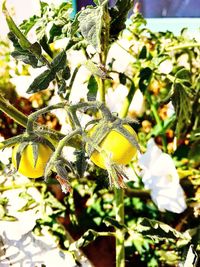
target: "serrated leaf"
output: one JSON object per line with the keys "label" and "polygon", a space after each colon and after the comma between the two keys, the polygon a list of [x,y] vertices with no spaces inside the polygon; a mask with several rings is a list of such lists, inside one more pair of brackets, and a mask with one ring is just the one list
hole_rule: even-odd
{"label": "serrated leaf", "polygon": [[20,27],[20,29],[25,33],[23,34],[27,35],[29,31],[33,28],[36,23],[38,19],[38,16],[35,15],[29,18],[30,19],[25,20],[21,23],[19,27]]}
{"label": "serrated leaf", "polygon": [[98,85],[96,80],[94,76],[92,75],[91,75],[89,80],[88,82],[87,89],[88,87],[87,100],[90,101],[95,101],[97,96],[98,89]]}
{"label": "serrated leaf", "polygon": [[104,7],[102,6],[95,7],[91,6],[88,6],[86,9],[81,11],[79,17],[78,15],[79,27],[81,32],[83,36],[88,42],[90,44],[95,48],[97,52],[100,52],[101,48],[101,37],[102,25],[103,13]]}
{"label": "serrated leaf", "polygon": [[107,217],[102,221],[108,226],[114,226],[116,228],[121,230],[126,229],[126,226],[122,224],[121,224],[116,220],[112,218],[108,217]]}
{"label": "serrated leaf", "polygon": [[23,49],[20,45],[17,38],[16,37],[11,31],[8,35],[9,38],[12,42],[15,49],[11,54],[16,60],[19,60],[25,63],[30,65],[34,68],[42,67],[44,64],[37,59],[37,57],[28,50],[27,49]]}
{"label": "serrated leaf", "polygon": [[94,241],[98,236],[98,232],[95,231],[91,229],[88,230],[88,231],[83,234],[81,238],[80,238],[69,246],[69,251],[77,251],[80,247],[84,247],[88,245],[90,243]]}
{"label": "serrated leaf", "polygon": [[52,193],[48,192],[47,193],[45,196],[45,203],[50,206],[53,210],[53,213],[56,213],[66,210],[65,204],[64,206],[59,200],[58,202],[58,199],[53,196]]}
{"label": "serrated leaf", "polygon": [[188,232],[182,233],[176,230],[172,227],[164,223],[159,221],[146,218],[140,218],[138,221],[136,228],[135,226],[133,230],[143,234],[144,235],[157,239],[161,239],[162,240],[166,238],[171,239],[181,240],[180,244],[182,245],[185,244],[189,243],[191,239],[191,237]]}
{"label": "serrated leaf", "polygon": [[176,127],[176,133],[178,137],[179,138],[185,134],[186,134],[188,128],[191,122],[192,113],[193,109],[193,103],[195,94],[194,93],[194,89],[192,88],[190,80],[191,80],[191,76],[189,71],[185,69],[181,69],[181,70],[177,72],[173,85],[172,103],[174,107],[176,115],[177,122]]}
{"label": "serrated leaf", "polygon": [[33,142],[31,146],[32,146],[33,157],[34,161],[34,168],[35,168],[37,163],[39,150],[38,145],[37,143]]}
{"label": "serrated leaf", "polygon": [[41,91],[48,88],[49,85],[51,81],[52,81],[55,79],[56,73],[54,71],[47,69],[49,70],[46,70],[38,76],[37,76],[29,87],[27,91],[27,93],[33,93]]}
{"label": "serrated leaf", "polygon": [[66,68],[66,64],[67,56],[66,58],[66,53],[64,50],[58,54],[53,60],[51,63],[51,67],[53,72],[59,72],[61,70]]}
{"label": "serrated leaf", "polygon": [[25,64],[29,64],[30,65],[34,68],[38,68],[44,66],[44,64],[39,61],[38,60],[35,56],[28,51],[22,50],[24,51],[14,50],[11,54],[11,56],[15,58],[17,60],[24,62]]}
{"label": "serrated leaf", "polygon": [[28,144],[28,142],[24,142],[22,143],[18,146],[18,148],[16,154],[16,165],[17,171],[19,168],[19,167],[21,159],[22,152],[24,151]]}

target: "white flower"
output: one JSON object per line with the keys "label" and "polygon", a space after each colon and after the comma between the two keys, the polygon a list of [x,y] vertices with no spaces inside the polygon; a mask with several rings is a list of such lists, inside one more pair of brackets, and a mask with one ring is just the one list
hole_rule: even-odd
{"label": "white flower", "polygon": [[119,43],[114,43],[111,47],[108,54],[107,62],[112,62],[112,59],[116,59],[115,60],[113,63],[113,70],[120,72],[122,72],[126,71],[130,63],[133,62],[134,58],[125,50],[128,50],[129,49],[130,43],[128,40],[122,39],[117,42]]}
{"label": "white flower", "polygon": [[161,73],[165,74],[169,74],[172,70],[173,68],[173,64],[171,60],[168,59],[164,61],[159,65],[158,69]]}
{"label": "white flower", "polygon": [[139,166],[143,169],[142,174],[142,180],[146,188],[150,190],[152,199],[158,207],[159,210],[163,211],[167,210],[176,213],[181,213],[186,209],[186,205],[185,201],[184,192],[179,182],[179,177],[173,161],[171,157],[167,154],[162,152],[155,143],[153,139],[149,139],[147,146],[147,150],[146,153],[140,156],[139,161]]}
{"label": "white flower", "polygon": [[120,84],[114,91],[112,88],[110,88],[108,89],[106,95],[106,101],[107,105],[111,112],[120,112],[121,109],[123,104],[124,100],[128,93],[128,90],[126,86]]}

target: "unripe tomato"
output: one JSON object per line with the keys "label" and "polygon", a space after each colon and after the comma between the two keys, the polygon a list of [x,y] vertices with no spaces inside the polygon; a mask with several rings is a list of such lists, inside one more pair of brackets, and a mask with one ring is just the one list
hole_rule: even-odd
{"label": "unripe tomato", "polygon": [[[19,173],[30,178],[38,178],[43,176],[44,174],[45,167],[51,156],[53,152],[50,147],[45,144],[39,143],[38,146],[38,157],[37,162],[35,168],[34,165],[34,161],[33,148],[31,144],[31,143],[26,146],[26,148],[22,151],[21,158],[18,170]],[[16,156],[19,145],[20,144],[16,144],[13,149],[12,156],[12,164],[13,164],[16,169],[17,165]]]}
{"label": "unripe tomato", "polygon": [[[128,164],[137,152],[137,148],[125,137],[120,133],[113,129],[113,130],[110,131],[99,145],[106,153],[111,156],[110,160],[117,164],[124,165]],[[106,169],[106,157],[104,153],[101,153],[95,150],[90,157],[91,161],[101,168]],[[132,127],[126,124],[126,125],[122,126],[127,129],[135,138],[137,141],[137,135],[135,131],[134,131]],[[95,125],[89,132],[90,137],[92,138],[93,134],[95,133],[96,129],[99,126]]]}

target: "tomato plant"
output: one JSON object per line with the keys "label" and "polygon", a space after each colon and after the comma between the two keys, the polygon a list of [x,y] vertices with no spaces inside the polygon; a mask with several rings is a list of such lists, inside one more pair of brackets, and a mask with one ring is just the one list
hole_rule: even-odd
{"label": "tomato plant", "polygon": [[[12,162],[18,171],[29,178],[45,178],[20,186],[25,191],[34,185],[40,190],[42,201],[35,206],[42,206],[43,213],[35,228],[42,232],[43,227],[57,237],[62,248],[75,251],[93,241],[99,236],[106,238],[114,238],[116,249],[116,257],[109,266],[115,262],[117,267],[138,265],[153,266],[177,265],[185,260],[188,249],[193,245],[194,250],[198,251],[199,221],[199,143],[200,115],[199,103],[200,89],[199,67],[200,53],[198,41],[187,37],[183,31],[179,37],[170,32],[153,32],[146,27],[146,22],[136,8],[126,24],[128,12],[133,6],[133,0],[115,1],[115,6],[109,6],[107,1],[95,0],[95,6],[90,6],[82,10],[72,19],[70,2],[64,2],[58,8],[40,1],[41,13],[25,21],[17,27],[3,1],[3,9],[10,31],[8,37],[13,45],[11,54],[30,76],[35,68],[38,75],[31,80],[24,96],[32,95],[29,99],[29,112],[20,112],[14,101],[10,103],[0,93],[0,109],[4,114],[25,129],[20,130],[5,123],[3,117],[0,121],[1,133],[6,139],[0,143],[0,148],[5,156],[4,148],[14,146]],[[0,192],[19,187],[15,182],[8,186],[4,183],[0,184]],[[30,30],[35,30],[38,41],[33,44],[28,38]],[[6,218],[6,202],[4,198],[0,203],[2,218]],[[27,194],[23,194],[28,199],[24,209],[29,209],[35,201]],[[7,81],[14,72],[21,78],[23,71],[7,71]],[[77,242],[73,240],[65,230],[76,231]],[[15,95],[22,106],[26,109],[26,101]],[[45,212],[44,205],[51,207],[51,213]],[[61,201],[55,201],[50,191]],[[53,111],[56,120],[50,118]],[[137,150],[141,152],[139,156],[135,157]],[[8,129],[11,134],[5,135]]]}

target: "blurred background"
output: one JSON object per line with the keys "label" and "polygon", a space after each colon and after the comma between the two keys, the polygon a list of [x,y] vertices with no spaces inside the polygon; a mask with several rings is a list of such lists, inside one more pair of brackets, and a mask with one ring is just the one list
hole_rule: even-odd
{"label": "blurred background", "polygon": [[[147,18],[154,17],[199,17],[200,15],[200,0],[150,0],[152,1],[146,0],[139,0],[137,1],[139,4],[141,13]],[[93,0],[76,0],[77,4],[77,9],[80,10],[80,8],[84,6],[89,4],[93,4]],[[117,0],[110,0],[110,5],[114,5],[115,1]]]}

